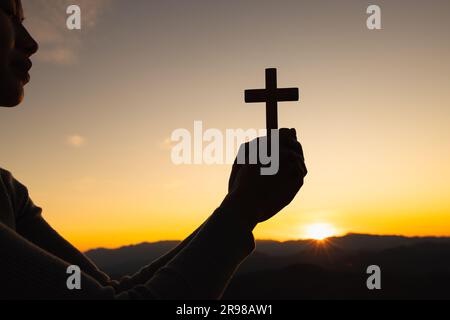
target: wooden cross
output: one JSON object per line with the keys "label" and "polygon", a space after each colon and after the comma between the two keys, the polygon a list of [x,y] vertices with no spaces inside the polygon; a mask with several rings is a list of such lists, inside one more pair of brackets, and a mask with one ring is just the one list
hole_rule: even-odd
{"label": "wooden cross", "polygon": [[266,102],[266,126],[269,136],[272,129],[278,129],[278,102],[295,101],[299,101],[299,88],[277,88],[277,68],[266,69],[266,89],[245,90],[245,103],[257,103]]}

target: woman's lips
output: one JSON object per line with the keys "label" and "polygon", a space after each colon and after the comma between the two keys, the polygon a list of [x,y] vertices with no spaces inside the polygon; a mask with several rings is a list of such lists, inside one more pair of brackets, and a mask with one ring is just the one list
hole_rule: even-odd
{"label": "woman's lips", "polygon": [[12,65],[14,71],[18,77],[22,80],[24,84],[28,83],[30,80],[29,70],[32,68],[32,63],[30,59],[24,59],[22,60],[13,62]]}

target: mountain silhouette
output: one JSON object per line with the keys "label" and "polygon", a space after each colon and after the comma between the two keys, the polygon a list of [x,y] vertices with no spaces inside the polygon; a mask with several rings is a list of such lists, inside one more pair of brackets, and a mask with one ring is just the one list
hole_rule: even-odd
{"label": "mountain silhouette", "polygon": [[[324,241],[304,240],[281,242],[267,240],[257,241],[256,250],[242,265],[231,282],[224,298],[229,299],[445,299],[450,298],[450,238],[383,236],[356,234],[349,234],[342,237],[333,237]],[[146,243],[114,249],[95,249],[86,253],[101,269],[117,278],[137,271],[139,267],[154,260],[177,245],[178,241],[165,241],[154,243]],[[369,265],[379,265],[382,272],[382,290],[369,291],[365,282],[369,276],[366,272]]]}

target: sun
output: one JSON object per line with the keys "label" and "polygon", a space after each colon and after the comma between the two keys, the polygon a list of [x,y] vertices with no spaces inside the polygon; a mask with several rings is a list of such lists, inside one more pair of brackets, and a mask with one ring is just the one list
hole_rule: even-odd
{"label": "sun", "polygon": [[312,224],[307,226],[306,229],[306,233],[305,235],[307,239],[311,239],[318,240],[320,241],[333,236],[336,235],[336,231],[334,227],[332,225],[325,223],[315,223],[317,224]]}

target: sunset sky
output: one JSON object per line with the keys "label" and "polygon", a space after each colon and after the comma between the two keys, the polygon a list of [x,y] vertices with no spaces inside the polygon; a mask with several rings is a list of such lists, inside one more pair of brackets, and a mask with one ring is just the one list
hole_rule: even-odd
{"label": "sunset sky", "polygon": [[[1,167],[9,170],[28,187],[35,203],[42,207],[45,218],[64,236],[82,250],[97,247],[115,247],[139,242],[184,238],[212,213],[226,194],[230,165],[175,166],[171,161],[169,139],[175,128],[193,129],[194,120],[201,120],[206,128],[265,128],[264,106],[244,104],[244,89],[264,87],[264,68],[277,66],[280,87],[300,87],[301,102],[280,104],[279,115],[280,127],[296,127],[303,145],[309,173],[302,191],[292,204],[274,219],[258,227],[255,234],[257,238],[283,240],[307,237],[311,225],[328,224],[338,235],[349,232],[412,235],[450,235],[450,14],[450,1],[369,1],[231,0],[225,1],[183,0],[23,0],[27,26],[41,45],[41,50],[34,58],[31,83],[26,87],[26,100],[18,109],[0,109]],[[66,27],[66,6],[77,3],[82,9],[82,31],[69,31]],[[368,4],[381,5],[383,30],[369,31],[366,26]]]}

